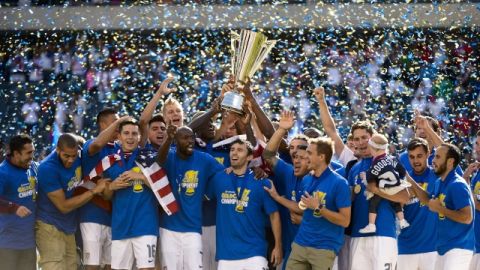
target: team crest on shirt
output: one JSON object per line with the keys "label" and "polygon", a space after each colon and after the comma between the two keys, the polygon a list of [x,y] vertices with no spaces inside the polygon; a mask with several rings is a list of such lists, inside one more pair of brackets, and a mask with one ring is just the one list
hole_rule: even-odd
{"label": "team crest on shirt", "polygon": [[292,190],[291,195],[291,199],[292,201],[296,201],[296,191],[294,190]]}
{"label": "team crest on shirt", "polygon": [[75,175],[71,178],[67,184],[67,191],[70,191],[74,189],[78,186],[80,185],[81,181],[81,175],[82,177],[81,170],[81,166],[78,166],[75,170]]}
{"label": "team crest on shirt", "polygon": [[474,187],[473,192],[474,197],[476,200],[480,200],[480,181],[476,183]]}
{"label": "team crest on shirt", "polygon": [[36,194],[35,190],[36,182],[36,178],[32,176],[29,176],[28,179],[28,183],[26,183],[22,184],[17,190],[19,199],[20,198],[24,198],[27,197],[32,196],[32,200],[35,201],[36,199]]}
{"label": "team crest on shirt", "polygon": [[[312,196],[317,197],[320,202],[321,205],[325,206],[326,204],[326,197],[327,193],[319,191],[315,191],[317,192],[314,192]],[[317,217],[321,216],[319,215],[321,214],[314,214],[316,213],[312,214]]]}
{"label": "team crest on shirt", "polygon": [[[134,192],[137,193],[143,192],[143,184],[144,184],[142,180],[140,179],[133,179],[135,180],[131,181],[131,184]],[[141,169],[139,167],[135,167],[130,170],[137,173],[141,173]]]}
{"label": "team crest on shirt", "polygon": [[[240,200],[237,201],[235,209],[236,212],[242,213],[244,212],[244,208],[248,207],[249,198],[250,190],[246,188],[245,188],[241,196]],[[240,188],[238,188],[238,192],[240,192]]]}
{"label": "team crest on shirt", "polygon": [[[446,196],[446,195],[442,193],[442,194],[439,195],[438,199],[440,200],[441,204],[441,205],[445,207],[446,206],[444,201]],[[440,214],[439,213],[439,218],[440,220],[444,220],[445,218],[445,216]]]}
{"label": "team crest on shirt", "polygon": [[181,185],[181,187],[186,189],[186,190],[185,194],[188,196],[193,196],[195,192],[195,190],[198,186],[198,171],[191,170],[187,170],[189,171],[186,171],[183,179]]}
{"label": "team crest on shirt", "polygon": [[223,165],[224,163],[224,157],[215,157],[215,160],[221,164]]}

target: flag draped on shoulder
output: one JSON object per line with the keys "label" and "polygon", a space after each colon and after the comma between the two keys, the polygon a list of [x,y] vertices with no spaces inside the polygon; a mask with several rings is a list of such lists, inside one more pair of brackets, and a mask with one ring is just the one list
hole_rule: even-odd
{"label": "flag draped on shoulder", "polygon": [[136,159],[136,163],[149,182],[150,186],[156,197],[158,201],[167,215],[171,215],[179,211],[179,205],[174,196],[165,170],[156,162],[157,152],[150,150],[142,149]]}
{"label": "flag draped on shoulder", "polygon": [[[157,152],[149,149],[141,149],[135,161],[136,164],[147,179],[153,192],[159,203],[167,214],[167,215],[171,215],[179,211],[179,206],[172,192],[170,184],[168,180],[166,172],[156,161]],[[81,188],[89,190],[95,188],[95,183],[101,176],[103,172],[107,170],[117,162],[121,162],[120,152],[112,154],[105,157],[94,167],[86,177],[85,175]],[[96,203],[95,198],[92,201],[101,207],[105,208],[97,202]],[[98,199],[103,200],[99,197]]]}

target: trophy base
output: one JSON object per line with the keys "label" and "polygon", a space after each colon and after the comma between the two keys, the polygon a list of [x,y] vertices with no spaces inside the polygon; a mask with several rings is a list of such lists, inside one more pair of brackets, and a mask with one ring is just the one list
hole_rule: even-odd
{"label": "trophy base", "polygon": [[223,100],[221,105],[223,109],[235,112],[241,115],[243,115],[243,107],[244,97],[240,94],[236,92],[232,91],[225,93]]}

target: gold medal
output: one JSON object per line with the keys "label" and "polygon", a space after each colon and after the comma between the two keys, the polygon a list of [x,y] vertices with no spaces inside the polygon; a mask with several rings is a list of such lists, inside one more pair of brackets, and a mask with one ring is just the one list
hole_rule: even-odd
{"label": "gold medal", "polygon": [[357,194],[359,194],[361,190],[361,186],[358,184],[356,185],[355,185],[354,189],[354,193]]}

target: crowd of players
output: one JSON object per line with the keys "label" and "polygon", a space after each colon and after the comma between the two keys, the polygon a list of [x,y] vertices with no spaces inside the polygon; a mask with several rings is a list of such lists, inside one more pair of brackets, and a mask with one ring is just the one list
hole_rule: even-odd
{"label": "crowd of players", "polygon": [[[118,269],[252,269],[363,269],[480,269],[480,239],[476,240],[480,226],[474,227],[480,195],[480,132],[476,136],[474,153],[477,159],[464,172],[459,166],[463,154],[456,146],[443,142],[436,119],[417,114],[413,116],[416,134],[398,160],[387,155],[388,139],[375,131],[374,126],[367,121],[354,122],[346,142],[341,138],[329,110],[323,88],[314,89],[325,137],[316,129],[307,127],[287,143],[286,136],[295,123],[295,115],[285,110],[277,123],[272,123],[251,92],[249,82],[242,89],[246,99],[243,116],[220,107],[223,94],[234,89],[233,81],[229,81],[207,111],[196,112],[189,124],[185,125],[181,103],[170,97],[166,99],[159,115],[154,113],[160,99],[172,92],[168,85],[172,80],[167,78],[147,105],[138,121],[129,116],[119,117],[114,109],[104,109],[97,116],[98,136],[85,142],[78,136],[66,133],[60,136],[56,149],[40,162],[33,161],[33,140],[27,135],[17,135],[10,139],[7,159],[0,165],[0,259],[5,269],[35,269],[37,264],[43,269],[77,269],[75,231],[80,230],[83,249],[82,260],[87,269],[113,268]],[[162,190],[151,175],[161,175],[159,183],[168,178],[168,188]]]}

